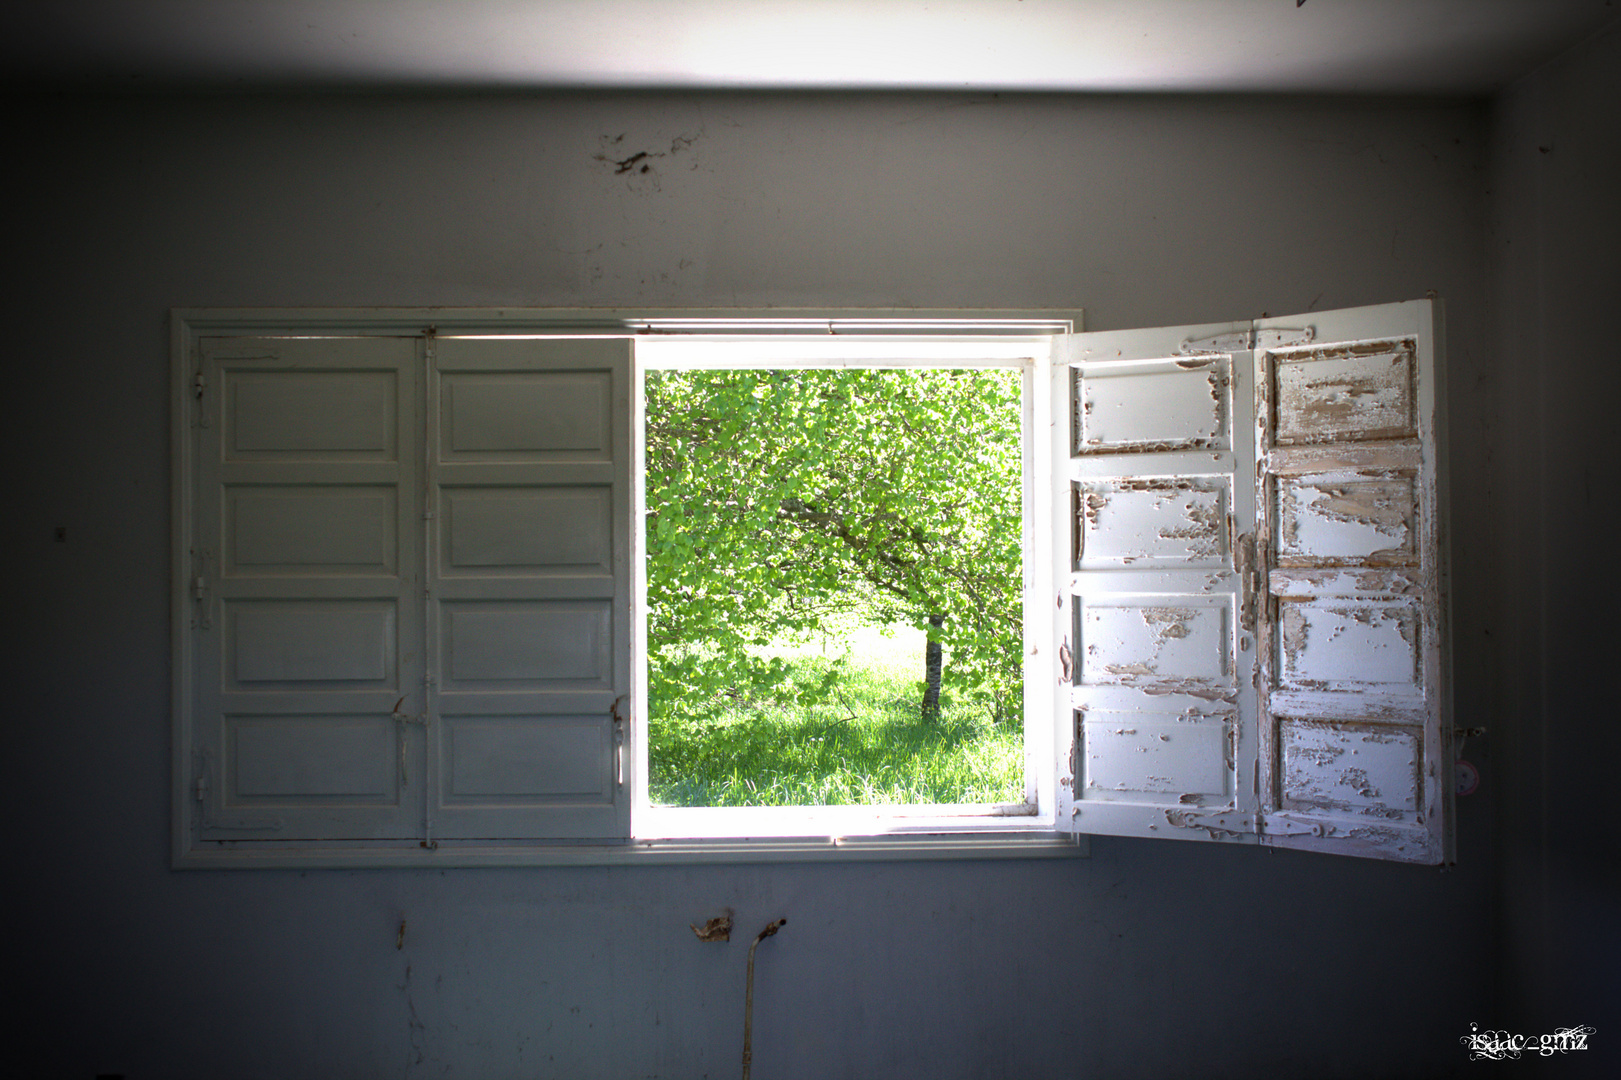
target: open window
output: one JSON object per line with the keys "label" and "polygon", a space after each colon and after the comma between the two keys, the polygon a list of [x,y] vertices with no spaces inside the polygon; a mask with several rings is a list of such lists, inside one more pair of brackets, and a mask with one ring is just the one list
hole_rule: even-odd
{"label": "open window", "polygon": [[[460,865],[672,859],[1062,853],[1091,833],[1264,843],[1426,863],[1451,857],[1438,340],[1435,308],[1423,302],[1219,326],[1083,335],[1076,316],[1048,313],[833,313],[788,317],[585,311],[176,312],[175,325],[175,859],[177,865]],[[746,366],[993,366],[1018,370],[1023,385],[1024,799],[1001,805],[690,811],[653,807],[647,795],[640,463],[642,372],[658,366]]]}

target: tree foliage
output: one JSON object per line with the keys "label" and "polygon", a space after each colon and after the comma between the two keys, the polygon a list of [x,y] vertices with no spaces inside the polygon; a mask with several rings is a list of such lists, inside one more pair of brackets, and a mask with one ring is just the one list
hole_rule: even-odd
{"label": "tree foliage", "polygon": [[762,656],[758,646],[813,635],[842,623],[912,624],[942,643],[950,658],[943,676],[948,693],[983,702],[998,719],[1016,714],[1022,675],[1021,639],[1020,386],[1018,372],[1003,369],[843,369],[835,370],[689,370],[650,372],[646,380],[648,660],[654,714],[702,716],[725,695],[807,700],[828,693],[839,675],[835,664],[816,686],[789,679],[784,661]]}

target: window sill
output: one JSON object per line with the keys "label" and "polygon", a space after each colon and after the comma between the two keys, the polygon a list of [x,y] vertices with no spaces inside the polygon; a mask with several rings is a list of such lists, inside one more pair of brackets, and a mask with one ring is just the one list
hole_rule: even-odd
{"label": "window sill", "polygon": [[412,841],[339,843],[225,841],[176,853],[174,868],[346,869],[513,867],[531,866],[699,864],[878,861],[1073,857],[1089,855],[1088,839],[1059,833],[1048,827],[1011,828],[1009,818],[992,818],[983,827],[955,821],[947,832],[939,822],[862,835],[771,835],[740,837],[641,838],[625,841],[534,844],[522,841],[445,841],[430,849]]}

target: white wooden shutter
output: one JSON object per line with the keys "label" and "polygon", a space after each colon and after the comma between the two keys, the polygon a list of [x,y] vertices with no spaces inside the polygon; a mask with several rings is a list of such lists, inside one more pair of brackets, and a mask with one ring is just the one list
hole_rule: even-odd
{"label": "white wooden shutter", "polygon": [[[1261,783],[1263,840],[1270,844],[1422,863],[1451,859],[1453,791],[1444,586],[1445,570],[1439,336],[1435,304],[1423,301],[1257,322],[1260,387],[1256,431],[1260,455],[1262,566],[1266,579],[1262,658]],[[1276,325],[1313,326],[1311,344],[1268,349],[1265,332]]]}
{"label": "white wooden shutter", "polygon": [[621,838],[628,837],[627,752],[630,682],[630,341],[622,338],[446,338],[429,343],[428,611],[431,832],[435,838]]}
{"label": "white wooden shutter", "polygon": [[1073,746],[1060,780],[1059,827],[1085,833],[1233,840],[1422,863],[1450,860],[1452,803],[1445,605],[1444,474],[1438,326],[1433,303],[1419,302],[1212,326],[1076,335],[1070,371],[1054,392],[1058,534],[1060,677],[1069,690],[1058,720]]}
{"label": "white wooden shutter", "polygon": [[409,838],[421,831],[423,737],[396,716],[422,712],[422,608],[415,583],[420,561],[417,414],[419,344],[408,338],[204,338],[195,380],[194,475],[190,579],[194,678],[189,780],[197,804],[195,837],[202,841]]}
{"label": "white wooden shutter", "polygon": [[1254,841],[1254,608],[1246,602],[1246,559],[1253,542],[1252,430],[1247,402],[1253,397],[1247,323],[1075,335],[1071,365],[1055,370],[1055,516],[1061,675],[1069,693],[1060,693],[1058,729],[1073,745],[1059,785],[1059,828],[1086,833]]}

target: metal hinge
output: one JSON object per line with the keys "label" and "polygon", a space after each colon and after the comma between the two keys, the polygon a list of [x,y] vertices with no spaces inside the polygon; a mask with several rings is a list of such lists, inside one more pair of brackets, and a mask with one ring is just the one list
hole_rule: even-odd
{"label": "metal hinge", "polygon": [[199,606],[197,626],[207,630],[212,627],[211,608],[209,601],[209,583],[206,572],[206,564],[210,553],[205,550],[197,552],[198,571],[191,583],[191,590],[194,602]]}
{"label": "metal hinge", "polygon": [[1332,826],[1322,823],[1307,823],[1270,815],[1259,822],[1263,836],[1300,836],[1309,835],[1319,837],[1328,836],[1332,831]]}
{"label": "metal hinge", "polygon": [[1235,572],[1239,579],[1240,593],[1240,610],[1239,614],[1240,628],[1246,633],[1254,633],[1256,625],[1256,609],[1257,595],[1260,590],[1260,572],[1253,533],[1245,533],[1239,537],[1234,547]]}
{"label": "metal hinge", "polygon": [[1288,346],[1308,344],[1315,339],[1315,328],[1310,326],[1300,329],[1269,328],[1261,330],[1247,329],[1228,332],[1203,338],[1184,340],[1179,347],[1179,352],[1187,355],[1207,353],[1226,353],[1256,349],[1270,349]]}
{"label": "metal hinge", "polygon": [[[203,399],[207,383],[204,373],[200,370],[195,373],[193,381],[194,399],[200,403]],[[210,428],[209,412],[206,408],[199,406],[196,418],[196,426],[200,428]]]}
{"label": "metal hinge", "polygon": [[195,779],[194,786],[195,798],[200,802],[206,802],[210,787],[208,776],[206,773],[200,775]]}

